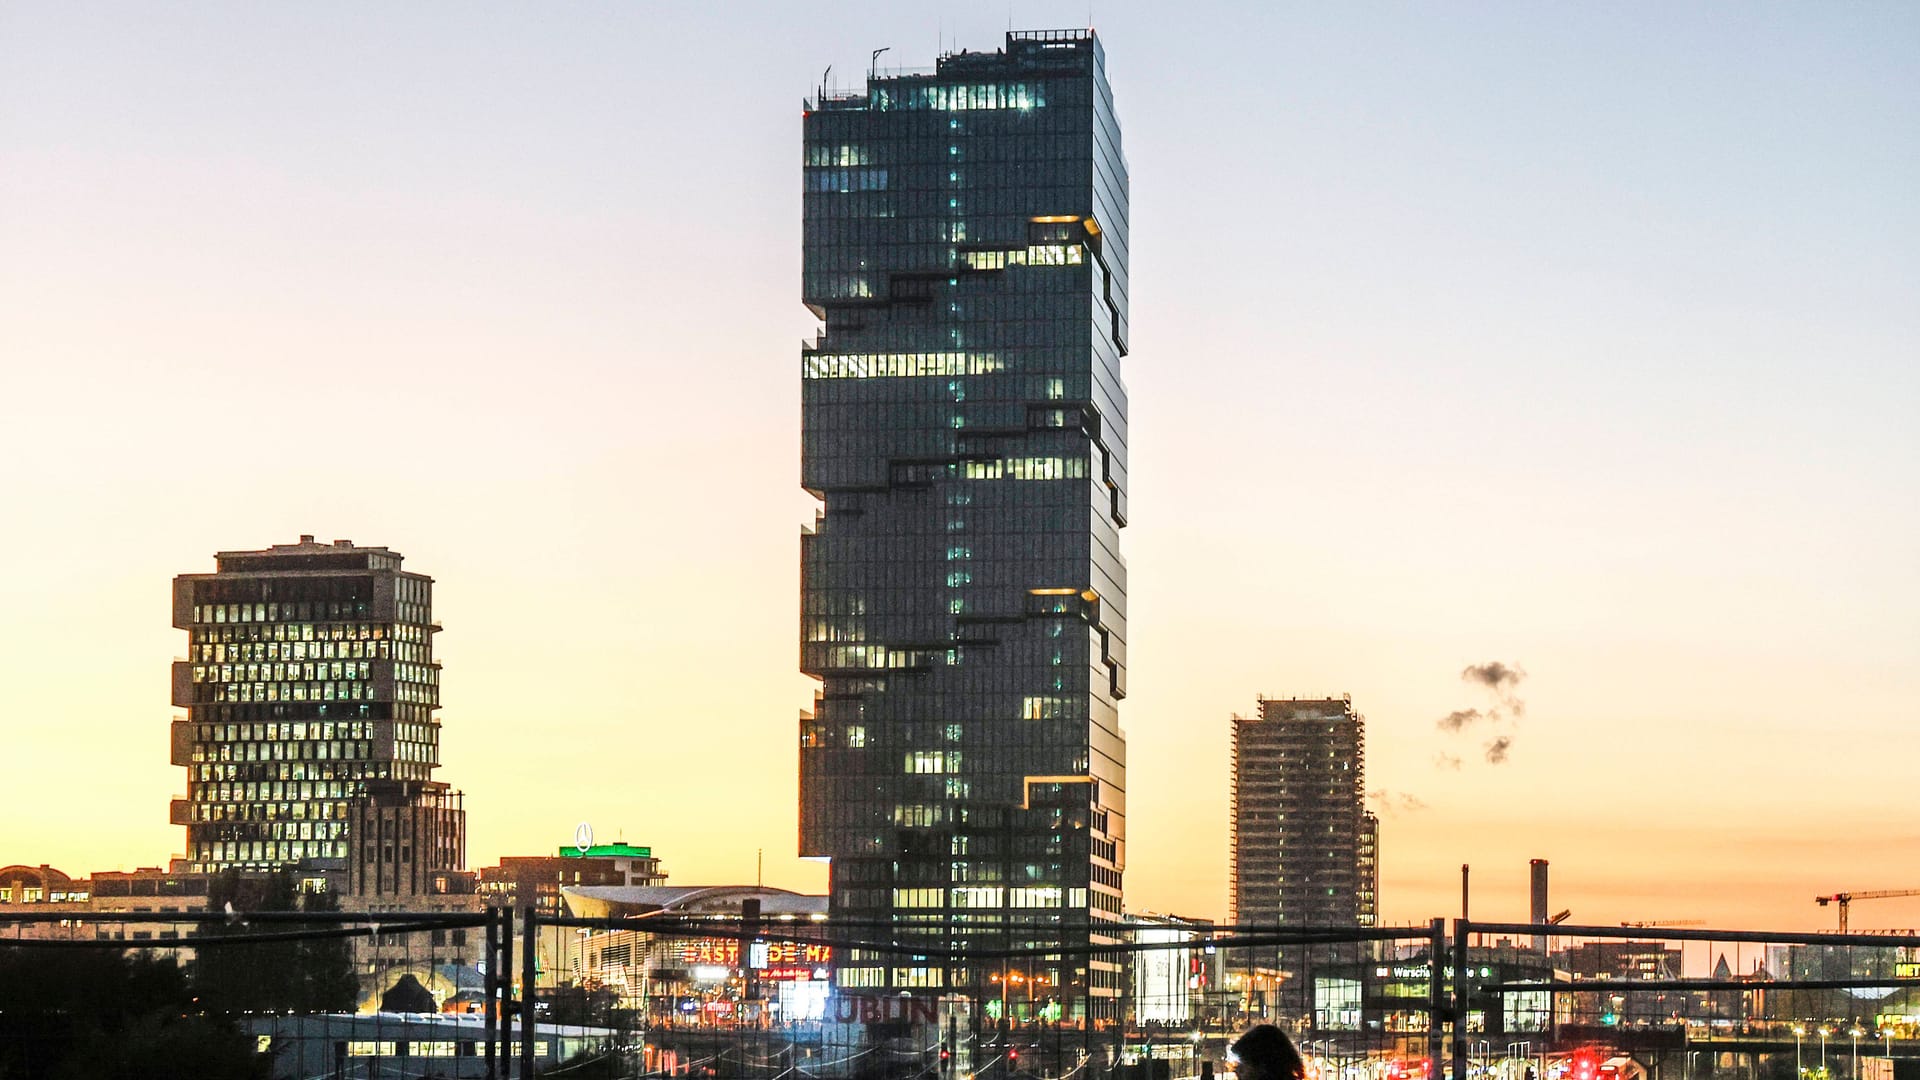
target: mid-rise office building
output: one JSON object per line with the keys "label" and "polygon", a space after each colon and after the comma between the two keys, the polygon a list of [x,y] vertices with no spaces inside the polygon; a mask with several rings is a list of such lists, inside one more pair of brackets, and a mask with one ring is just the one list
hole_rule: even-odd
{"label": "mid-rise office building", "polygon": [[[1255,715],[1232,717],[1230,920],[1237,924],[1269,924],[1285,927],[1373,926],[1377,915],[1378,821],[1365,809],[1364,764],[1365,722],[1348,697],[1333,699],[1260,699]],[[1235,956],[1235,966],[1285,969],[1279,949],[1270,947],[1263,956]]]}
{"label": "mid-rise office building", "polygon": [[432,578],[401,569],[402,556],[384,547],[358,547],[346,539],[324,544],[302,535],[298,543],[217,554],[214,574],[183,574],[173,581],[173,624],[188,633],[187,659],[173,665],[173,703],[188,713],[172,727],[172,761],[187,768],[187,798],[174,801],[173,822],[187,827],[187,865],[195,872],[289,869],[306,864],[346,871],[354,803],[373,794],[369,786],[388,782],[379,806],[364,809],[372,818],[394,820],[400,803],[424,798],[422,813],[406,815],[416,826],[432,818],[432,837],[393,841],[391,853],[370,835],[374,850],[360,854],[396,873],[404,850],[410,874],[459,868],[464,842],[463,810],[431,775],[439,762],[438,667],[433,658]]}
{"label": "mid-rise office building", "polygon": [[[6,928],[7,937],[33,939],[71,939],[88,936],[97,941],[150,942],[192,937],[196,931],[190,926],[164,921],[170,916],[206,912],[212,883],[210,875],[148,867],[128,872],[99,870],[87,878],[75,878],[44,863],[38,866],[14,865],[0,867],[0,919],[11,916],[87,915],[125,915],[123,922],[94,919],[85,922],[19,921]],[[158,952],[184,961],[193,958],[190,948]]]}
{"label": "mid-rise office building", "polygon": [[622,841],[587,846],[561,845],[553,856],[504,856],[496,866],[478,869],[478,888],[489,905],[533,912],[544,918],[569,914],[562,900],[562,889],[584,887],[665,887],[668,876],[650,847],[631,845]]}
{"label": "mid-rise office building", "polygon": [[[1104,942],[1121,915],[1126,757],[1117,706],[1125,693],[1126,573],[1118,536],[1126,521],[1127,173],[1100,43],[1090,31],[1009,33],[1001,50],[943,55],[932,73],[872,76],[855,92],[822,91],[803,120],[804,301],[825,326],[802,354],[802,485],[821,502],[817,522],[802,539],[801,668],[820,682],[815,709],[800,722],[800,849],[804,856],[830,859],[833,913],[893,924],[893,935],[980,946]],[[988,970],[847,950],[835,973],[841,987],[991,993]],[[1037,972],[1061,990],[1066,1016],[1113,1015],[1122,988],[1120,964],[1067,952]]]}

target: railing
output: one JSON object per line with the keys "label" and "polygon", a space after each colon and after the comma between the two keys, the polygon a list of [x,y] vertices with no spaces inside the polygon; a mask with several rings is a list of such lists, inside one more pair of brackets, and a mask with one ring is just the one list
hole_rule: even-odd
{"label": "railing", "polygon": [[1024,40],[1048,42],[1073,42],[1091,40],[1095,35],[1091,29],[1056,29],[1050,30],[1016,31],[1009,32],[1008,37],[1013,40]]}
{"label": "railing", "polygon": [[[1758,1076],[1762,1060],[1793,1053],[1797,1080],[1829,1080],[1827,1055],[1844,1056],[1857,1079],[1864,1046],[1869,1057],[1893,1058],[1896,1044],[1920,1036],[1912,1008],[1882,1008],[1898,992],[1920,987],[1920,936],[1909,933],[1821,933],[1460,921],[1453,926],[1454,969],[1469,973],[1454,986],[1453,1014],[1482,1017],[1479,1040],[1470,1023],[1453,1025],[1450,1057],[1453,1080],[1465,1080],[1489,1068],[1504,1068],[1510,1080],[1518,1060],[1541,1079],[1569,1073],[1568,1080],[1630,1080],[1629,1073],[1660,1078],[1665,1070],[1690,1080],[1731,1069],[1736,1075]],[[1508,1021],[1531,1013],[1542,1017],[1538,1032],[1493,1030],[1493,1017]],[[1521,1056],[1474,1052],[1473,1046],[1508,1042],[1530,1048]]]}
{"label": "railing", "polygon": [[[1161,1079],[1200,1074],[1248,1024],[1278,1022],[1293,1033],[1316,1080],[1554,1080],[1703,1080],[1729,1070],[1745,1078],[1794,1054],[1796,1080],[1833,1080],[1833,1061],[1850,1076],[1871,1057],[1920,1057],[1920,1032],[1902,1001],[1920,984],[1920,936],[1454,922],[1391,928],[1212,925],[1164,919],[1093,923],[931,911],[924,922],[665,912],[637,918],[554,917],[530,911],[38,912],[0,909],[0,1076],[111,1073],[103,1054],[198,1052],[279,1077],[733,1076],[785,1080],[848,1077],[996,1080]],[[834,985],[833,971],[879,971],[875,986]]]}

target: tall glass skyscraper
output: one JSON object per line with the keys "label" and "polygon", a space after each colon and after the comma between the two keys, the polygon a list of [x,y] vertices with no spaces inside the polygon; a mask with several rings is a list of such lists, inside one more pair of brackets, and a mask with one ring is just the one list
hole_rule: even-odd
{"label": "tall glass skyscraper", "polygon": [[[1002,51],[942,55],[934,72],[870,77],[863,91],[821,94],[805,114],[803,298],[825,329],[802,353],[803,485],[822,505],[802,544],[801,666],[821,687],[800,732],[800,853],[830,859],[834,915],[884,921],[897,941],[1009,947],[1111,943],[1106,926],[1121,919],[1126,755],[1116,707],[1125,693],[1126,575],[1118,538],[1126,519],[1126,396],[1119,366],[1127,345],[1128,178],[1100,44],[1090,30],[1009,33]],[[1121,993],[1119,963],[1070,952],[1024,966],[1012,995],[994,966],[845,950],[835,976],[841,987],[976,992],[1015,1015],[1111,1016]]]}

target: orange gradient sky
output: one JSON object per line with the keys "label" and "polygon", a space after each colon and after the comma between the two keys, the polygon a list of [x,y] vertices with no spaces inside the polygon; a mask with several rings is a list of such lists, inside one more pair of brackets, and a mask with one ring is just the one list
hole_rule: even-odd
{"label": "orange gradient sky", "polygon": [[[1225,914],[1228,717],[1257,698],[1349,693],[1368,720],[1368,787],[1382,794],[1384,916],[1391,922],[1458,914],[1458,865],[1474,864],[1476,916],[1524,918],[1528,858],[1552,859],[1555,903],[1583,923],[1656,918],[1804,930],[1833,924],[1816,892],[1920,886],[1911,774],[1920,757],[1920,423],[1920,86],[1912,77],[1920,14],[1898,3],[1807,7],[1182,5],[1098,4],[1133,180],[1130,595],[1130,908]],[[578,5],[73,5],[26,2],[0,7],[0,678],[7,690],[0,859],[85,871],[159,864],[184,845],[166,810],[185,778],[167,759],[171,577],[306,532],[393,547],[438,581],[444,778],[467,792],[472,863],[552,849],[589,821],[599,836],[652,845],[677,883],[752,880],[819,890],[824,872],[795,858],[795,719],[811,692],[796,670],[799,390],[799,109],[829,63],[846,86],[880,45],[891,63],[926,65],[941,45],[994,49],[1006,27],[1083,26],[1086,4]],[[1449,736],[1436,720],[1489,702],[1459,672],[1494,659],[1526,670],[1509,759],[1484,761],[1485,730]],[[1855,926],[1920,926],[1920,900],[1858,905]]]}

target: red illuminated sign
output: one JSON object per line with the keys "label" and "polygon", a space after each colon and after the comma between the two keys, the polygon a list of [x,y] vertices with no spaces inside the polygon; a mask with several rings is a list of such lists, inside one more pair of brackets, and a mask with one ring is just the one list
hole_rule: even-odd
{"label": "red illuminated sign", "polygon": [[[813,977],[811,969],[831,963],[831,949],[828,945],[791,942],[755,943],[749,950],[749,958],[756,969],[762,969],[765,977],[775,979],[800,979]],[[680,950],[682,962],[691,965],[737,968],[741,966],[739,942],[728,939],[694,939],[682,943]],[[776,974],[788,970],[805,972],[805,974]]]}
{"label": "red illuminated sign", "polygon": [[726,939],[695,939],[681,944],[682,961],[691,965],[708,965],[734,967],[739,965],[739,942]]}

